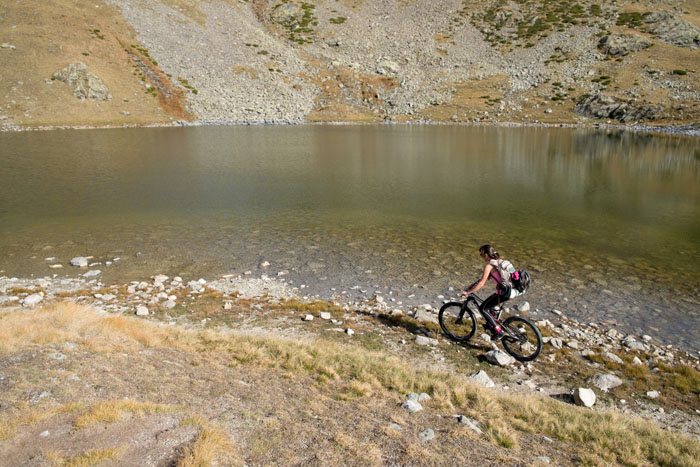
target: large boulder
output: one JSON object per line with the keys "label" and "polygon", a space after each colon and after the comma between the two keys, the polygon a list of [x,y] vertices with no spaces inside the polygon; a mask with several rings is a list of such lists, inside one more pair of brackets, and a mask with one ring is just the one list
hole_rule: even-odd
{"label": "large boulder", "polygon": [[597,119],[608,119],[617,120],[623,123],[637,121],[654,120],[658,117],[659,109],[653,106],[646,104],[641,104],[602,94],[595,94],[583,97],[576,105],[574,109],[576,113],[585,117]]}
{"label": "large boulder", "polygon": [[70,86],[73,86],[73,95],[81,100],[87,99],[104,101],[113,99],[109,90],[102,80],[93,73],[89,71],[87,65],[79,61],[78,63],[70,64],[66,67],[54,73],[51,78],[64,82]]}
{"label": "large boulder", "polygon": [[652,42],[646,38],[642,36],[634,34],[612,34],[603,37],[599,42],[598,46],[601,51],[611,56],[623,56],[633,52],[645,49],[652,46]]}
{"label": "large boulder", "polygon": [[654,34],[662,41],[676,46],[692,48],[700,47],[700,28],[691,23],[679,19],[669,12],[655,12],[645,15],[644,20],[647,25],[647,31]]}

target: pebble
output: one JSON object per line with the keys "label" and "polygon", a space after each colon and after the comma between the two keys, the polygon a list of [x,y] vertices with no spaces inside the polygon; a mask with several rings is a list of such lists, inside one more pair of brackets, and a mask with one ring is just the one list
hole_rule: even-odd
{"label": "pebble", "polygon": [[320,314],[320,318],[326,320],[330,320],[331,318],[331,313],[329,312],[321,312]]}
{"label": "pebble", "polygon": [[41,438],[42,437],[48,437],[50,433],[48,432],[50,431],[46,430],[40,433]]}
{"label": "pebble", "polygon": [[84,257],[75,257],[70,260],[70,264],[73,266],[78,267],[87,267],[88,265],[88,258]]}
{"label": "pebble", "polygon": [[138,306],[136,310],[136,315],[139,316],[147,316],[149,315],[149,311],[147,307],[143,306]]}
{"label": "pebble", "polygon": [[562,312],[556,309],[553,309],[550,311],[554,314],[558,316],[562,316]]}
{"label": "pebble", "polygon": [[657,399],[660,395],[661,394],[657,391],[653,390],[654,391],[650,391],[646,392],[646,396],[651,399]]}
{"label": "pebble", "polygon": [[99,270],[92,270],[83,274],[83,277],[95,277],[101,274],[101,271]]}
{"label": "pebble", "polygon": [[313,315],[309,314],[307,314],[302,318],[304,322],[305,321],[312,321],[314,319]]}

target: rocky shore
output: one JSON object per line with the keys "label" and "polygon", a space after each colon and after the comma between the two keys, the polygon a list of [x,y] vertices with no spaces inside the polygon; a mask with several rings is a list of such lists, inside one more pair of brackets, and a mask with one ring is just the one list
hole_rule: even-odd
{"label": "rocky shore", "polygon": [[[280,278],[225,275],[212,280],[155,275],[146,280],[108,286],[95,279],[101,272],[92,268],[80,278],[68,279],[51,278],[31,279],[0,277],[0,310],[31,309],[66,300],[90,306],[105,313],[135,315],[173,325],[222,326],[208,313],[199,321],[201,306],[214,307],[225,313],[243,302],[250,303],[251,319],[256,321],[255,329],[266,328],[271,330],[282,326],[281,335],[299,338],[313,331],[303,326],[316,318],[333,330],[350,335],[382,334],[388,351],[399,351],[402,356],[419,358],[421,347],[430,349],[430,361],[441,366],[459,364],[445,358],[462,347],[444,338],[437,324],[437,304],[402,306],[381,295],[357,302],[338,300],[321,307],[316,298],[303,295],[305,286],[295,287]],[[481,369],[469,378],[487,387],[498,387],[504,390],[541,392],[568,402],[589,407],[611,408],[649,418],[662,426],[693,434],[700,439],[700,412],[691,404],[684,408],[682,391],[668,385],[667,379],[654,380],[644,375],[665,374],[675,371],[700,371],[700,357],[671,345],[663,345],[647,335],[628,335],[596,323],[581,323],[564,315],[558,310],[531,309],[526,301],[504,312],[522,314],[537,322],[544,335],[545,348],[537,361],[527,364],[518,364],[491,342],[486,333],[475,339],[476,347],[464,349],[492,364],[491,376]],[[277,323],[260,324],[259,320],[268,315],[270,309],[290,309],[301,309],[296,325]],[[386,324],[408,330],[390,339],[385,334]],[[88,265],[89,258],[77,257],[70,262],[77,267]],[[245,332],[246,325],[234,326],[233,331]],[[450,298],[439,296],[438,300],[446,301]],[[398,345],[398,350],[391,343],[394,339]]]}

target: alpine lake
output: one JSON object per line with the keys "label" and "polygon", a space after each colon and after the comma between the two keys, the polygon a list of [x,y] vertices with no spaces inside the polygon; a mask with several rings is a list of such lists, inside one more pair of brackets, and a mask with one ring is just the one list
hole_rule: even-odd
{"label": "alpine lake", "polygon": [[[159,274],[183,276],[184,281],[217,278],[224,274],[274,277],[289,282],[308,297],[348,302],[382,295],[389,306],[405,308],[426,303],[436,307],[479,278],[484,264],[477,251],[481,244],[491,243],[518,268],[529,270],[533,283],[523,300],[542,312],[557,310],[584,323],[593,322],[696,350],[700,349],[700,138],[593,129],[377,125],[313,125],[305,126],[217,126],[39,131],[0,134],[0,277],[76,277],[85,272],[68,264],[71,257],[88,255],[101,264],[99,280],[107,284],[121,284]],[[65,267],[50,270],[48,256]]]}

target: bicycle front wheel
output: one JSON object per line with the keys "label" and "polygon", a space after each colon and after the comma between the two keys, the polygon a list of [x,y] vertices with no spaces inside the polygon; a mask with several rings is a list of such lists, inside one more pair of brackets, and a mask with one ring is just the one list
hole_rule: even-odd
{"label": "bicycle front wheel", "polygon": [[449,302],[443,305],[439,311],[439,324],[446,335],[451,339],[458,342],[464,342],[472,338],[476,331],[476,316],[471,308],[477,306],[470,300],[463,302]]}
{"label": "bicycle front wheel", "polygon": [[502,343],[506,351],[518,361],[532,361],[539,355],[542,349],[542,337],[538,328],[529,320],[525,318],[517,316],[512,316],[505,320],[503,324],[505,334],[502,339]]}

